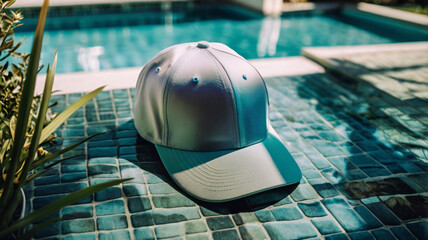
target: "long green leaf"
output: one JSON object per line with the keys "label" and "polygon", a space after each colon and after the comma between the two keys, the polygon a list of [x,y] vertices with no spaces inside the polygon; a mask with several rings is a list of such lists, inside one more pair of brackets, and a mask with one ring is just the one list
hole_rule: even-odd
{"label": "long green leaf", "polygon": [[[39,177],[51,169],[44,169],[26,178],[25,183],[27,183],[33,180],[38,177]],[[62,161],[58,161],[58,163],[60,162]]]}
{"label": "long green leaf", "polygon": [[73,158],[74,157],[70,157],[62,159],[50,164],[43,169],[44,170],[38,171],[38,172],[31,175],[25,179],[25,184],[33,180],[38,177],[39,177],[48,171],[54,166],[60,163],[69,159]]}
{"label": "long green leaf", "polygon": [[39,141],[45,120],[53,85],[54,77],[56,69],[58,52],[57,48],[54,58],[51,71],[48,66],[45,84],[41,102],[38,115],[37,117],[36,124],[29,149],[27,158],[26,158],[24,166],[21,174],[19,180],[20,187],[24,182],[26,178],[31,166],[34,159],[35,154],[39,145]]}
{"label": "long green leaf", "polygon": [[57,161],[53,163],[48,165],[49,166],[44,167],[44,169],[33,174],[26,178],[25,183],[27,183],[33,180],[38,177],[39,177],[48,171],[54,166],[62,162],[73,158],[77,156],[78,155],[74,156],[73,156],[62,159]]}
{"label": "long green leaf", "polygon": [[87,138],[71,145],[56,152],[50,154],[42,158],[36,162],[33,162],[32,167],[31,165],[31,170],[35,169],[40,166],[54,159],[64,153],[69,151],[83,143],[87,141],[88,141],[94,137],[104,133],[105,132],[100,132],[102,133],[98,133],[94,134]]}
{"label": "long green leaf", "polygon": [[60,218],[51,218],[35,226],[29,230],[24,234],[20,240],[31,240],[34,235],[41,230],[53,223],[57,222],[61,220]]}
{"label": "long green leaf", "polygon": [[[40,58],[41,48],[45,23],[49,2],[48,0],[44,0],[39,17],[36,29],[29,63],[26,75],[26,79],[23,87],[19,110],[18,111],[18,118],[14,140],[15,140],[12,152],[12,159],[10,167],[8,170],[3,193],[0,199],[0,209],[2,217],[6,208],[5,207],[11,196],[13,181],[15,177],[15,172],[19,164],[20,158],[25,141],[25,137],[34,94],[38,66]],[[3,229],[5,223],[11,221],[5,216],[1,223],[0,229]]]}
{"label": "long green leaf", "polygon": [[121,179],[113,180],[95,185],[79,190],[61,198],[51,203],[46,206],[35,211],[31,213],[27,216],[13,224],[7,229],[1,232],[0,233],[0,239],[10,234],[19,229],[21,229],[30,224],[34,223],[34,222],[43,218],[55,212],[68,205],[80,200],[106,188],[122,183],[132,179],[128,178],[126,179]]}
{"label": "long green leaf", "polygon": [[52,133],[63,123],[64,123],[66,119],[72,115],[72,114],[86,103],[96,96],[97,94],[103,90],[105,86],[101,86],[103,87],[98,88],[84,96],[71,105],[65,110],[51,121],[48,126],[45,127],[42,132],[41,139],[40,137],[40,142],[42,142]]}

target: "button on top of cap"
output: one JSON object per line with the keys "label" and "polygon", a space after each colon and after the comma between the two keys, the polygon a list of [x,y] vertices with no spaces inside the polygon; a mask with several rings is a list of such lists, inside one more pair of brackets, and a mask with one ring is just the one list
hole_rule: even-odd
{"label": "button on top of cap", "polygon": [[199,43],[198,41],[197,47],[200,48],[208,48],[209,46],[209,42],[205,41],[200,41]]}

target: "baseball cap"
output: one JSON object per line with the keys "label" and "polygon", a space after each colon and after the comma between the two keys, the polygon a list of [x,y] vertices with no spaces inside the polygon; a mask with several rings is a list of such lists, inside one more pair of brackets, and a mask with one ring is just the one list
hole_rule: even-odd
{"label": "baseball cap", "polygon": [[174,45],[160,52],[144,66],[138,78],[136,89],[134,112],[134,125],[141,136],[154,144],[162,162],[169,174],[179,187],[195,198],[210,202],[225,202],[275,188],[298,183],[302,176],[299,167],[270,124],[268,116],[268,108],[269,102],[267,89],[264,80],[255,68],[241,56],[224,44],[201,41]]}

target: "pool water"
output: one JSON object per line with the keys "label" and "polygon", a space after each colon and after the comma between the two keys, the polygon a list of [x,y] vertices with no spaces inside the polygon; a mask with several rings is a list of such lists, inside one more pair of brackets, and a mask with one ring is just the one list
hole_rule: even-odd
{"label": "pool water", "polygon": [[[399,29],[366,19],[362,20],[349,15],[339,13],[321,14],[310,13],[286,15],[278,18],[262,16],[236,7],[224,6],[199,5],[195,4],[190,7],[166,10],[161,8],[144,12],[133,10],[127,13],[101,13],[75,15],[64,17],[48,17],[44,39],[41,60],[44,64],[51,63],[57,45],[59,49],[57,73],[85,71],[95,71],[106,69],[142,66],[161,50],[175,44],[204,40],[224,43],[248,59],[274,57],[299,56],[302,47],[311,46],[328,46],[373,44],[418,41],[428,40],[428,32],[405,27]],[[18,39],[25,37],[21,51],[29,52],[33,36],[32,29],[36,22],[36,18],[27,18],[21,31],[15,34]]]}

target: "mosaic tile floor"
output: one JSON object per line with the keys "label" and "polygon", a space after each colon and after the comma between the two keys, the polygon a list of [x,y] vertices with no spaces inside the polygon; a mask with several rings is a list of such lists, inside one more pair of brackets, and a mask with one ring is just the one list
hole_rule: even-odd
{"label": "mosaic tile floor", "polygon": [[[33,208],[37,209],[65,194],[109,179],[132,177],[133,181],[107,189],[62,210],[56,214],[66,220],[54,224],[36,235],[36,239],[94,240],[121,239],[332,239],[422,239],[428,235],[428,184],[428,166],[407,150],[393,145],[382,137],[382,131],[363,118],[351,114],[346,106],[351,98],[357,98],[352,93],[334,84],[324,73],[294,77],[267,78],[271,107],[270,120],[299,164],[304,176],[299,185],[280,188],[224,204],[205,203],[191,198],[176,186],[166,172],[152,144],[140,138],[133,125],[132,110],[135,89],[104,91],[82,109],[75,113],[57,133],[63,138],[54,148],[59,148],[81,140],[85,136],[102,131],[108,131],[64,156],[70,158],[34,182],[33,190],[26,190]],[[52,100],[59,102],[53,109],[58,112],[79,98],[81,94],[55,95]]]}
{"label": "mosaic tile floor", "polygon": [[[362,96],[372,109],[372,114],[380,118],[387,117],[391,121],[405,129],[413,136],[425,139],[428,134],[428,56],[428,42],[420,42],[416,43],[412,43],[351,47],[337,47],[307,48],[303,51],[306,56],[328,69],[329,71],[346,77],[346,81],[341,81]],[[404,138],[395,133],[397,139]]]}

